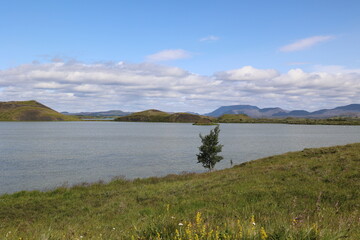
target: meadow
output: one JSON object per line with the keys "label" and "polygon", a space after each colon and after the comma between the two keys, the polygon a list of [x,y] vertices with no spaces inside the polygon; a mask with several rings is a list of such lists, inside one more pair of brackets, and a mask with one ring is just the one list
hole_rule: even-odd
{"label": "meadow", "polygon": [[65,186],[49,191],[24,191],[0,196],[0,239],[223,239],[360,239],[360,143],[315,149],[308,149],[265,158],[241,164],[228,169],[198,174],[193,173],[129,180],[119,178],[107,183],[86,183],[71,187]]}

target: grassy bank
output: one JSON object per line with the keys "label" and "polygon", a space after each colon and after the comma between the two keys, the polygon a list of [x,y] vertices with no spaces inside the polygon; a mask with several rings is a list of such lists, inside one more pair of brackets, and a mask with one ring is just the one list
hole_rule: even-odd
{"label": "grassy bank", "polygon": [[179,239],[360,239],[360,143],[327,148],[311,149],[266,158],[239,165],[229,169],[201,174],[170,175],[163,178],[149,178],[130,181],[119,178],[107,184],[100,183],[78,186],[71,188],[65,187],[46,192],[22,192],[0,196],[0,239]]}

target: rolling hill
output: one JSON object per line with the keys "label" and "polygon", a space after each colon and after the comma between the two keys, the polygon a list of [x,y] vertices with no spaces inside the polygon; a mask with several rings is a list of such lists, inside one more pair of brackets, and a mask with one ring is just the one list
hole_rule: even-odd
{"label": "rolling hill", "polygon": [[127,116],[120,117],[115,119],[115,121],[120,121],[143,122],[168,122],[189,123],[194,123],[198,122],[205,123],[211,123],[213,118],[205,116],[198,115],[187,113],[172,113],[172,114],[153,109],[149,110],[133,113]]}
{"label": "rolling hill", "polygon": [[76,116],[67,116],[56,111],[36,101],[32,100],[30,101],[20,101],[0,102],[0,121],[75,121],[79,120]]}

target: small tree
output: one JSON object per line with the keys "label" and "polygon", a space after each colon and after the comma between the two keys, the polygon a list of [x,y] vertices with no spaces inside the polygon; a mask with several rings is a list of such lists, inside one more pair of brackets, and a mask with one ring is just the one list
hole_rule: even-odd
{"label": "small tree", "polygon": [[224,158],[221,156],[216,155],[223,150],[222,149],[223,145],[219,144],[218,137],[220,131],[219,126],[217,126],[212,130],[211,130],[209,135],[202,136],[200,133],[199,135],[203,144],[199,147],[200,153],[196,155],[198,160],[198,163],[202,163],[203,167],[207,168],[211,171],[214,167],[216,163],[222,160]]}

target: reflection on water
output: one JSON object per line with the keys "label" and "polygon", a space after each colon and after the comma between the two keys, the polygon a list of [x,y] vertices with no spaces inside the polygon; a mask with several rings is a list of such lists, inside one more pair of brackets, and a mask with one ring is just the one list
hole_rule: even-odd
{"label": "reflection on water", "polygon": [[[101,179],[106,181],[116,176],[124,176],[128,178],[133,178],[153,176],[161,176],[172,173],[180,173],[184,171],[197,172],[204,171],[201,165],[197,163],[196,154],[201,143],[198,133],[207,134],[214,126],[194,126],[190,124],[168,123],[147,123],[103,122],[0,122],[0,193],[10,192],[33,189],[49,189],[67,183],[71,185],[76,183],[97,181]],[[304,148],[337,145],[356,142],[360,142],[360,126],[314,126],[271,124],[221,124],[220,141],[224,146],[222,154],[225,159],[216,165],[216,169],[230,167],[230,158],[235,164],[263,157],[286,152],[300,150]]]}

